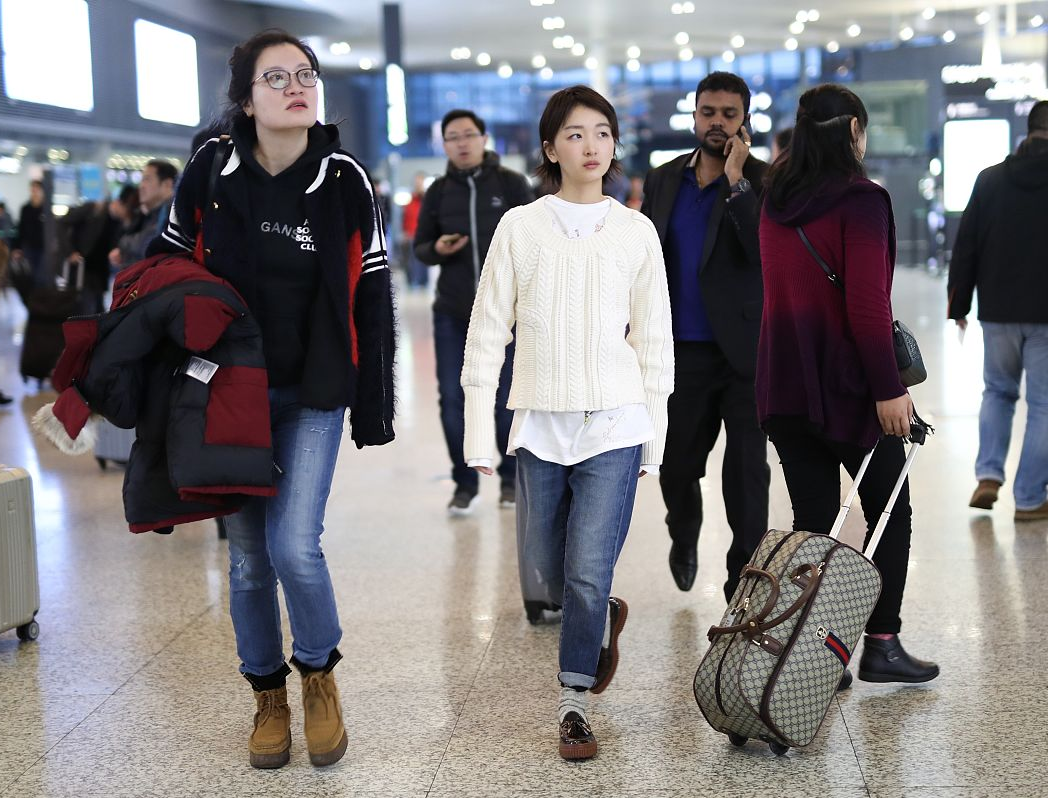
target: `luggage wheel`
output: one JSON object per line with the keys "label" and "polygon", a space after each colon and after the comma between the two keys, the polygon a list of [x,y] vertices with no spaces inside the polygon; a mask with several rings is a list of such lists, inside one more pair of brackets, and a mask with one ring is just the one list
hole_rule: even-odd
{"label": "luggage wheel", "polygon": [[769,741],[768,745],[771,751],[777,756],[783,756],[790,750],[790,746],[781,743]]}
{"label": "luggage wheel", "polygon": [[37,639],[39,635],[39,625],[34,619],[28,623],[21,625],[16,628],[16,633],[19,640],[24,641],[32,641]]}
{"label": "luggage wheel", "polygon": [[530,625],[537,625],[541,619],[543,610],[545,606],[543,602],[535,602],[525,601],[524,605],[527,619]]}
{"label": "luggage wheel", "polygon": [[729,740],[734,747],[744,747],[748,741],[748,737],[730,732],[727,735]]}
{"label": "luggage wheel", "polygon": [[100,457],[96,457],[96,461],[103,472],[107,469],[107,463],[105,458]]}

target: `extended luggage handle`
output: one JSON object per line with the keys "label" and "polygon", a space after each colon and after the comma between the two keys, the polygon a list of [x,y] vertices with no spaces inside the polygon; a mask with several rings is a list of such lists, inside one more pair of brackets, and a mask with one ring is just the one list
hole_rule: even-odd
{"label": "extended luggage handle", "polygon": [[753,576],[768,580],[771,584],[771,592],[763,608],[753,616],[737,624],[726,626],[712,626],[708,632],[708,639],[712,641],[715,637],[727,634],[741,633],[753,639],[782,624],[791,617],[805,605],[817,589],[822,577],[822,567],[818,564],[809,563],[799,566],[790,577],[791,581],[801,582],[802,577],[807,576],[801,594],[787,609],[770,621],[765,620],[775,606],[781,591],[778,578],[770,572],[747,565],[741,573],[740,577]]}
{"label": "extended luggage handle", "polygon": [[[934,434],[934,427],[926,422],[914,411],[908,439],[911,445],[899,477],[875,527],[869,543],[862,551],[863,555],[871,561],[882,537],[899,494],[915,459],[919,447],[925,443],[929,434]],[[840,509],[829,534],[831,538],[838,539],[868,466],[876,449],[876,445],[864,458],[851,487]]]}

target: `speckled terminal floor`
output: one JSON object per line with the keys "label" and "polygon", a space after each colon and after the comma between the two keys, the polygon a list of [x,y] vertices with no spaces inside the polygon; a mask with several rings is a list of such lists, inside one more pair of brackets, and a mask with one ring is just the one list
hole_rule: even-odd
{"label": "speckled terminal floor", "polygon": [[[912,390],[919,412],[938,427],[911,473],[915,525],[902,636],[911,653],[940,662],[941,678],[920,687],[860,683],[837,699],[813,745],[777,758],[761,743],[736,749],[702,721],[690,685],[710,625],[720,620],[728,532],[720,499],[718,448],[704,483],[708,516],[700,544],[699,577],[691,593],[678,592],[669,573],[661,497],[655,479],[642,479],[631,531],[618,567],[614,591],[631,605],[617,674],[609,690],[591,700],[591,719],[601,747],[595,760],[569,764],[556,755],[557,625],[528,625],[519,597],[513,512],[498,508],[498,481],[485,480],[473,517],[451,520],[444,510],[452,491],[438,418],[428,297],[401,293],[397,442],[360,452],[345,438],[328,511],[324,544],[339,600],[345,659],[338,669],[350,747],[341,763],[323,770],[310,766],[302,735],[298,683],[291,683],[293,748],[289,766],[265,773],[249,768],[246,745],[254,706],[248,684],[239,676],[227,606],[226,547],[212,522],[186,525],[169,537],[130,534],[122,520],[120,467],[102,471],[91,456],[67,457],[32,435],[26,420],[54,394],[21,385],[16,359],[25,315],[12,292],[0,299],[0,388],[17,400],[0,411],[0,462],[27,467],[34,481],[42,598],[39,640],[20,644],[13,631],[0,635],[0,796],[245,796],[549,796],[912,798],[1025,798],[1048,795],[1048,688],[1043,641],[1048,635],[1048,523],[1016,523],[1009,484],[993,512],[970,510],[981,381],[982,344],[977,324],[962,343],[953,324],[944,321],[945,282],[922,272],[898,270],[895,312],[917,333],[931,368],[930,381]],[[790,527],[791,509],[773,449],[772,526]],[[1010,476],[1018,459],[1018,434],[1008,461]],[[862,514],[855,512],[846,530],[853,538]]]}

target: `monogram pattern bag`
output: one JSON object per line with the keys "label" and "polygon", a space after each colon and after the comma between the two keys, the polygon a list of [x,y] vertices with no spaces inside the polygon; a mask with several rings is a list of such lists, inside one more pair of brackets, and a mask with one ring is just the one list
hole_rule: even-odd
{"label": "monogram pattern bag", "polygon": [[[907,388],[924,382],[927,378],[927,371],[916,338],[910,329],[900,321],[894,320],[892,326],[893,346],[897,365],[899,369],[901,382]],[[800,226],[795,228],[806,248],[826,274],[832,284],[844,294],[844,286],[840,278],[830,267],[815,249]]]}
{"label": "monogram pattern bag", "polygon": [[911,427],[911,447],[891,499],[863,553],[837,540],[873,451],[867,455],[829,535],[770,530],[759,544],[719,625],[709,629],[710,648],[700,662],[693,681],[694,696],[708,723],[739,747],[751,739],[767,741],[775,753],[783,754],[792,746],[805,746],[814,738],[832,702],[837,686],[879,597],[882,577],[871,559],[886,526],[896,496],[930,427],[919,421]]}

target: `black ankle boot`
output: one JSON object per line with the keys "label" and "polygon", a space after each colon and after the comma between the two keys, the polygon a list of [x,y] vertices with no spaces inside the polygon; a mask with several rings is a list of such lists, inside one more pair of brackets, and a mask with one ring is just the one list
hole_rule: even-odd
{"label": "black ankle boot", "polygon": [[889,641],[866,636],[859,666],[858,677],[862,681],[883,683],[890,682],[919,683],[930,681],[939,675],[939,666],[932,662],[923,661],[910,656],[904,649],[897,635]]}

